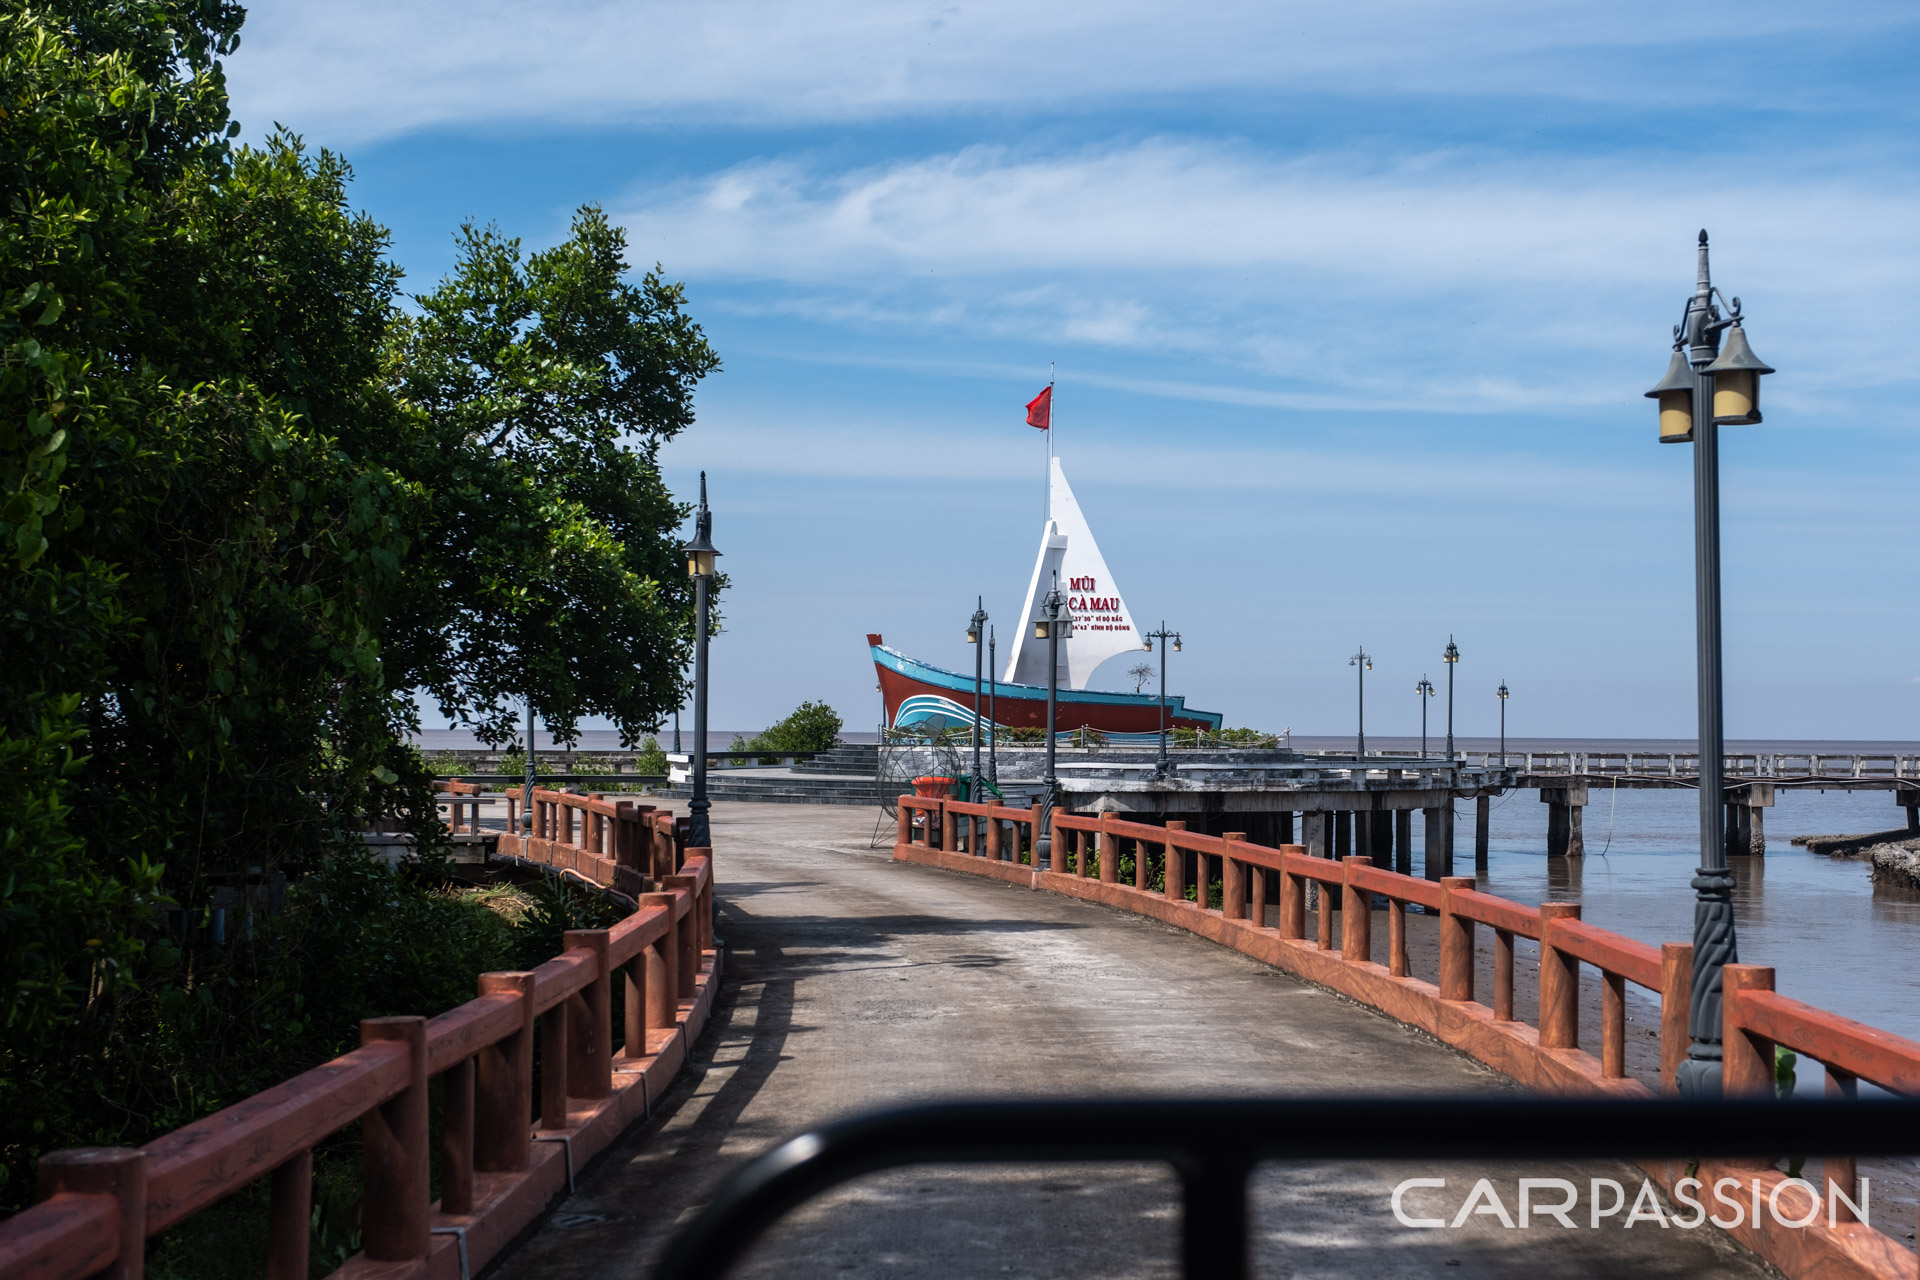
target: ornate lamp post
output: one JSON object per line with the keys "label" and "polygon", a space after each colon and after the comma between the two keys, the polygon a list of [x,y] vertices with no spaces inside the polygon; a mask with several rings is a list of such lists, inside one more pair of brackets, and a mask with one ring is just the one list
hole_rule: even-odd
{"label": "ornate lamp post", "polygon": [[983,606],[983,598],[977,596],[977,607],[969,622],[966,637],[967,643],[975,648],[975,668],[972,738],[972,772],[968,800],[979,802],[979,783],[981,776],[981,706],[983,646],[981,642],[988,618]]}
{"label": "ornate lamp post", "polygon": [[989,671],[988,694],[988,778],[997,785],[997,733],[996,678],[991,674],[997,667],[996,643],[993,628],[988,626],[988,663]]}
{"label": "ornate lamp post", "polygon": [[1716,1097],[1722,1092],[1722,966],[1738,961],[1731,893],[1734,880],[1727,866],[1724,836],[1724,749],[1722,703],[1717,426],[1760,422],[1759,378],[1774,371],[1754,356],[1743,331],[1740,299],[1732,298],[1724,319],[1714,300],[1728,301],[1711,283],[1707,231],[1698,236],[1696,286],[1674,331],[1673,351],[1665,377],[1647,395],[1658,402],[1660,441],[1693,444],[1695,531],[1700,866],[1692,882],[1696,898],[1688,1057],[1676,1072],[1680,1094],[1692,1098]]}
{"label": "ornate lamp post", "polygon": [[1145,634],[1145,646],[1147,651],[1152,652],[1155,639],[1162,640],[1160,669],[1157,772],[1164,773],[1168,770],[1167,745],[1168,727],[1166,709],[1166,667],[1167,641],[1171,641],[1171,648],[1175,651],[1181,651],[1182,643],[1179,633],[1167,630],[1163,621],[1159,629]]}
{"label": "ornate lamp post", "polygon": [[1066,607],[1066,600],[1058,590],[1056,573],[1054,585],[1043,601],[1044,616],[1034,620],[1035,638],[1048,640],[1048,685],[1045,770],[1042,823],[1042,834],[1034,841],[1045,853],[1052,867],[1051,821],[1058,794],[1056,763],[1058,652],[1059,641],[1071,634],[1071,617]]}
{"label": "ornate lamp post", "polygon": [[1448,696],[1446,754],[1450,762],[1454,756],[1454,669],[1459,659],[1459,652],[1451,635],[1443,655],[1443,660],[1447,665],[1448,678],[1447,683]]}
{"label": "ornate lamp post", "polygon": [[689,575],[695,584],[695,647],[694,736],[692,794],[689,806],[689,844],[696,847],[710,847],[712,843],[709,816],[710,803],[706,789],[708,721],[708,660],[710,595],[716,560],[720,555],[711,541],[711,513],[707,504],[706,477],[702,470],[694,539],[683,547]]}
{"label": "ornate lamp post", "polygon": [[1372,668],[1372,658],[1364,652],[1364,648],[1360,647],[1350,659],[1350,665],[1356,668],[1358,683],[1358,710],[1356,758],[1365,758],[1364,724],[1364,673]]}
{"label": "ornate lamp post", "polygon": [[1428,732],[1428,700],[1437,694],[1435,688],[1429,679],[1424,675],[1416,686],[1416,693],[1420,696],[1421,718],[1421,742],[1420,755],[1423,760],[1427,754]]}
{"label": "ornate lamp post", "polygon": [[1506,702],[1510,694],[1503,680],[1496,692],[1496,696],[1499,701],[1500,715],[1500,759],[1502,768],[1506,767],[1507,761],[1507,756],[1505,744],[1505,710]]}

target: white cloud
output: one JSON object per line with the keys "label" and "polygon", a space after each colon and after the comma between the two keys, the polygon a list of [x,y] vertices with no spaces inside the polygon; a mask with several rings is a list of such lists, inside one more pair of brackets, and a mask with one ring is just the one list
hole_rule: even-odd
{"label": "white cloud", "polygon": [[[1643,109],[1665,104],[1746,102],[1745,59],[1815,41],[1854,40],[1913,21],[1904,5],[1864,0],[1842,7],[1770,2],[1676,7],[1645,0],[1579,7],[1546,0],[1498,0],[1469,7],[1412,0],[1348,0],[1340,5],[1256,0],[1179,8],[1138,0],[1093,0],[1037,6],[1025,0],[816,0],[802,5],[780,0],[554,0],[535,6],[501,0],[264,0],[250,5],[245,48],[229,68],[243,120],[256,129],[277,118],[337,143],[438,126],[522,128],[539,123],[749,123],[779,126],[969,110],[1070,106],[1198,93],[1267,96],[1320,93],[1365,100],[1428,94],[1611,101]],[[1791,107],[1806,91],[1774,77],[1766,86],[1771,106]],[[1700,75],[1694,58],[1704,42],[1716,58],[1716,74]],[[1844,83],[1819,88],[1826,105],[1859,89]]]}
{"label": "white cloud", "polygon": [[1832,409],[1831,396],[1915,377],[1904,348],[1920,286],[1920,255],[1910,234],[1920,197],[1913,182],[1863,182],[1830,170],[1636,159],[1536,162],[1479,153],[1377,157],[1290,156],[1186,139],[1155,139],[1048,154],[982,146],[839,172],[782,160],[744,163],[719,174],[615,202],[639,253],[698,283],[742,286],[752,307],[874,332],[936,332],[1216,357],[1272,383],[1215,397],[1286,406],[1519,412],[1620,403],[1664,364],[1664,334],[1692,285],[1693,230],[1704,220],[1715,228],[1716,280],[1748,301],[1754,345],[1790,375],[1780,404]]}

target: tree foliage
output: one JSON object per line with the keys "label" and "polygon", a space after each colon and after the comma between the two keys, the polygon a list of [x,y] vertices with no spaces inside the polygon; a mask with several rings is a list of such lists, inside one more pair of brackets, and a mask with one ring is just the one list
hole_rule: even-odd
{"label": "tree foliage", "polygon": [[786,752],[814,752],[827,750],[837,742],[844,721],[831,706],[823,702],[803,701],[794,711],[755,737],[747,744],[750,748]]}
{"label": "tree foliage", "polygon": [[513,737],[518,703],[529,695],[551,731],[569,741],[584,714],[610,715],[629,746],[683,700],[682,670],[690,638],[691,592],[679,569],[676,530],[686,513],[660,481],[657,448],[692,423],[692,388],[719,363],[698,328],[682,311],[682,290],[653,271],[629,285],[624,234],[591,205],[575,215],[569,240],[550,250],[523,255],[520,244],[490,228],[463,227],[456,269],[433,291],[418,298],[421,314],[398,327],[399,393],[422,417],[441,467],[427,548],[412,563],[418,609],[394,659],[449,715],[472,723],[487,742]]}
{"label": "tree foliage", "polygon": [[[439,839],[427,770],[407,742],[417,687],[497,740],[511,731],[510,703],[529,693],[563,737],[583,715],[610,715],[633,737],[679,702],[691,612],[673,548],[683,512],[657,474],[657,445],[691,424],[693,385],[718,365],[674,286],[654,273],[628,283],[622,234],[589,207],[562,246],[530,255],[492,230],[463,230],[459,267],[407,316],[385,230],[350,207],[346,161],[278,132],[257,149],[233,145],[221,61],[237,48],[242,9],[222,0],[0,0],[0,649],[0,1186],[0,1204],[27,1192],[19,1177],[43,1141],[130,1141],[223,1095],[235,1079],[163,1089],[155,1072],[194,1070],[193,1040],[245,1016],[235,948],[214,949],[208,924],[222,903],[239,916],[276,874],[302,875],[372,822]],[[332,959],[287,933],[283,982],[322,981]],[[82,1057],[101,1066],[78,1077],[55,1066]],[[59,1113],[65,1131],[49,1135],[28,1122]]]}

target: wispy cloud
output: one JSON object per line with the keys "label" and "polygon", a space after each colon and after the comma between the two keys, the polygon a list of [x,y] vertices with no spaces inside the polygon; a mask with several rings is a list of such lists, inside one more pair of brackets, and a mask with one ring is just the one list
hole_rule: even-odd
{"label": "wispy cloud", "polygon": [[[1550,0],[1503,0],[1466,7],[1407,0],[1350,0],[1340,5],[1242,2],[1171,9],[1145,0],[1106,0],[1037,5],[1021,0],[858,2],[555,0],[535,7],[503,0],[263,0],[250,6],[246,53],[231,68],[246,120],[256,127],[278,118],[346,140],[391,136],[419,128],[614,123],[790,124],[915,116],[938,112],[1072,107],[1199,93],[1271,99],[1305,92],[1361,100],[1426,95],[1621,103],[1640,110],[1687,103],[1748,103],[1744,82],[1807,47],[1911,36],[1911,7],[1882,0],[1816,8],[1783,0],[1677,7],[1645,0],[1575,7]],[[1768,83],[1769,107],[1793,107],[1796,94],[1776,76]],[[1695,60],[1701,42],[1711,42],[1716,73],[1700,76]],[[1859,91],[1841,83],[1825,89],[1824,107]]]}
{"label": "wispy cloud", "polygon": [[[750,286],[744,306],[870,329],[1049,338],[1082,347],[1207,354],[1278,383],[1245,392],[1243,403],[1514,412],[1618,403],[1624,380],[1657,375],[1665,323],[1676,316],[1691,274],[1692,232],[1701,220],[1714,224],[1720,277],[1750,302],[1756,335],[1804,398],[1914,378],[1903,349],[1920,284],[1920,253],[1911,236],[1920,183],[1856,179],[1833,163],[1761,170],[1731,159],[1709,170],[1676,158],[1533,160],[1462,151],[1383,157],[1283,155],[1244,146],[1164,138],[1045,154],[988,145],[840,171],[783,160],[755,162],[616,204],[641,252],[708,284]],[[1522,352],[1531,367],[1563,357],[1551,378],[1515,374]]]}

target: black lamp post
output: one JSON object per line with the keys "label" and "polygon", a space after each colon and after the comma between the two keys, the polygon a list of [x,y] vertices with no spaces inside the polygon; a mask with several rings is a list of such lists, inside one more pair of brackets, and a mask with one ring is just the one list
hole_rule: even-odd
{"label": "black lamp post", "polygon": [[535,714],[533,701],[529,695],[526,707],[526,750],[523,773],[524,788],[521,824],[527,836],[531,837],[533,833],[533,795],[536,773],[535,742]]}
{"label": "black lamp post", "polygon": [[1049,868],[1053,865],[1051,839],[1051,820],[1058,793],[1056,762],[1058,642],[1071,634],[1071,617],[1066,607],[1066,600],[1058,590],[1056,573],[1054,585],[1043,601],[1044,616],[1034,620],[1035,638],[1048,640],[1048,682],[1045,771],[1042,823],[1042,833],[1035,842],[1047,855]]}
{"label": "black lamp post", "polygon": [[1443,661],[1447,664],[1448,680],[1447,733],[1446,748],[1447,759],[1451,762],[1454,756],[1454,669],[1459,659],[1459,652],[1451,636],[1443,654]]}
{"label": "black lamp post", "polygon": [[708,660],[710,593],[718,552],[711,541],[711,513],[707,503],[705,471],[700,477],[700,497],[693,540],[683,547],[689,575],[695,584],[695,645],[694,738],[692,796],[689,806],[689,846],[712,847],[709,815],[710,803],[706,789],[708,722]]}
{"label": "black lamp post", "polygon": [[978,792],[981,775],[981,718],[982,668],[984,648],[981,642],[988,618],[983,606],[983,598],[977,596],[977,607],[969,622],[966,634],[967,642],[975,648],[975,668],[972,738],[972,772],[968,800],[978,803],[980,799]]}
{"label": "black lamp post", "polygon": [[1166,708],[1166,657],[1168,640],[1173,651],[1181,651],[1182,643],[1179,633],[1167,630],[1163,621],[1159,629],[1145,634],[1145,646],[1147,651],[1152,652],[1156,638],[1162,642],[1160,668],[1157,771],[1164,774],[1168,769],[1167,746],[1168,728]]}
{"label": "black lamp post", "polygon": [[1358,682],[1358,702],[1357,745],[1356,754],[1357,758],[1365,758],[1364,724],[1364,673],[1372,668],[1371,657],[1364,652],[1364,648],[1360,647],[1350,659],[1350,666],[1356,667]]}
{"label": "black lamp post", "polygon": [[1421,740],[1420,755],[1423,760],[1427,754],[1428,732],[1428,700],[1434,696],[1436,691],[1430,680],[1424,675],[1416,686],[1416,693],[1420,696],[1421,718]]}
{"label": "black lamp post", "polygon": [[996,642],[993,629],[990,625],[988,631],[988,664],[989,670],[988,693],[988,778],[997,785],[997,734],[996,677],[992,673],[997,670]]}
{"label": "black lamp post", "polygon": [[1694,1099],[1719,1096],[1722,1082],[1722,966],[1738,961],[1732,898],[1734,879],[1727,866],[1724,836],[1724,750],[1722,701],[1717,426],[1760,422],[1758,378],[1773,371],[1753,355],[1743,330],[1740,299],[1732,298],[1724,319],[1714,300],[1727,301],[1711,283],[1707,231],[1698,236],[1696,287],[1674,332],[1673,351],[1665,378],[1646,395],[1658,401],[1661,442],[1693,443],[1695,532],[1700,866],[1692,882],[1696,895],[1688,1058],[1676,1072],[1680,1094]]}
{"label": "black lamp post", "polygon": [[1499,701],[1500,713],[1500,759],[1502,769],[1507,765],[1507,755],[1505,743],[1505,706],[1510,693],[1503,680],[1496,692],[1496,696]]}

